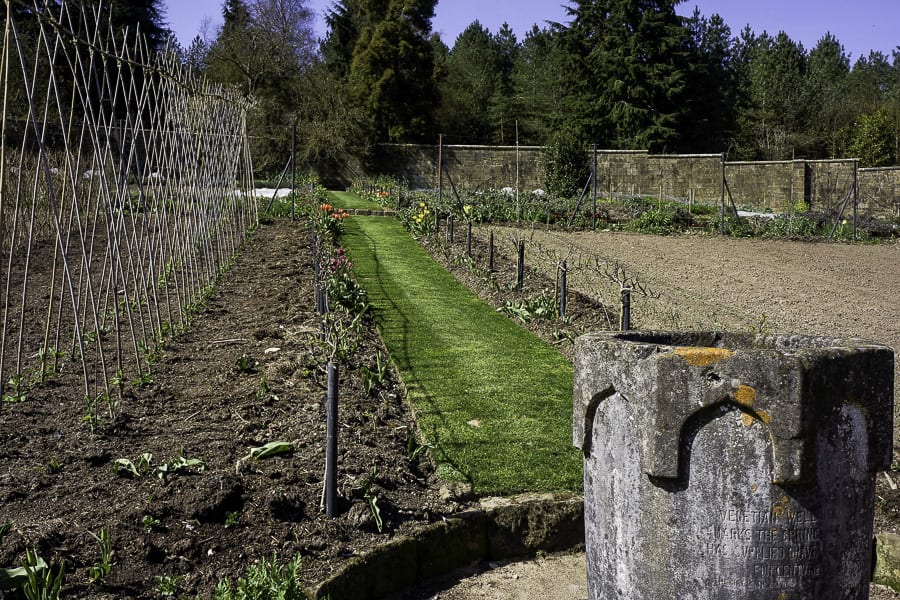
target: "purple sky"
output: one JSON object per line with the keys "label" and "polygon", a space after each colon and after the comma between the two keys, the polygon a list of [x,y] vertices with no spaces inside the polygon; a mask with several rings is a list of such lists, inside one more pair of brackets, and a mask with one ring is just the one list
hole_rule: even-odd
{"label": "purple sky", "polygon": [[[838,38],[853,61],[873,50],[879,50],[889,56],[900,43],[900,0],[748,0],[687,0],[679,6],[679,14],[690,15],[696,5],[706,17],[718,12],[736,35],[748,23],[758,34],[765,30],[773,35],[782,29],[795,41],[801,42],[808,51],[828,30]],[[547,21],[565,22],[566,14],[563,0],[438,0],[433,28],[451,48],[458,34],[476,18],[495,34],[504,21],[508,22],[520,40],[535,22],[542,26]],[[221,21],[221,0],[165,0],[168,21],[183,45],[187,45],[199,31],[204,18],[211,18],[212,34]],[[324,36],[323,14],[333,5],[333,0],[309,0],[309,6],[317,15],[316,32]]]}

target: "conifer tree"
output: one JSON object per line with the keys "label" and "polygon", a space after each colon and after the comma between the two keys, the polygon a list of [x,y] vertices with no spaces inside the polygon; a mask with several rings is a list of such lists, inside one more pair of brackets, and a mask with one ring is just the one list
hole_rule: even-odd
{"label": "conifer tree", "polygon": [[566,35],[571,64],[570,111],[576,127],[586,139],[620,148],[674,150],[679,142],[679,132],[685,109],[684,98],[689,58],[689,32],[682,18],[674,12],[681,0],[573,0],[574,6],[567,9],[572,21]]}

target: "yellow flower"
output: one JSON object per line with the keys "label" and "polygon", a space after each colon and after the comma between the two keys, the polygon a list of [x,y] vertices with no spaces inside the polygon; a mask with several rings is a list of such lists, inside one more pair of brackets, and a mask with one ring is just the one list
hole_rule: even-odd
{"label": "yellow flower", "polygon": [[419,206],[422,208],[426,207],[426,206],[425,202],[421,202],[420,201]]}
{"label": "yellow flower", "polygon": [[423,213],[425,215],[430,214],[430,210],[426,208],[425,209]]}
{"label": "yellow flower", "polygon": [[472,210],[472,205],[465,205],[463,209],[465,214],[470,214]]}

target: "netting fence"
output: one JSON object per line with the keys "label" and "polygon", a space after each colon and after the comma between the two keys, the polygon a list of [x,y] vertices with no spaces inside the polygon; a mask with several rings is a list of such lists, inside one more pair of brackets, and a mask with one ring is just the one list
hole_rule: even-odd
{"label": "netting fence", "polygon": [[3,116],[0,149],[0,384],[4,402],[23,400],[33,387],[54,379],[81,387],[91,419],[106,408],[113,419],[124,385],[149,381],[150,368],[166,339],[186,326],[257,222],[246,128],[246,101],[235,92],[198,79],[172,54],[153,52],[139,32],[116,30],[107,15],[75,2],[27,2],[6,2],[0,77]]}

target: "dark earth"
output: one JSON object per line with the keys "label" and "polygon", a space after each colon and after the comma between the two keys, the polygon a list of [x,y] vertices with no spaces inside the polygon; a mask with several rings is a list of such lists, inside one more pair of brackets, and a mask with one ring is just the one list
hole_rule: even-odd
{"label": "dark earth", "polygon": [[[326,359],[318,340],[319,322],[315,310],[309,233],[302,224],[281,220],[260,226],[186,333],[169,343],[152,370],[152,384],[127,388],[117,417],[92,429],[82,420],[85,410],[79,383],[68,384],[64,375],[54,383],[31,390],[26,401],[0,406],[0,454],[4,467],[0,477],[0,523],[14,524],[0,546],[0,567],[19,566],[28,547],[54,567],[66,563],[64,597],[158,598],[163,587],[175,587],[178,593],[209,597],[219,579],[240,577],[251,562],[277,554],[280,563],[299,553],[306,583],[323,580],[349,558],[461,508],[458,503],[439,499],[440,486],[425,453],[416,453],[416,435],[398,380],[390,370],[369,394],[364,393],[363,369],[377,370],[376,355],[387,355],[370,325],[352,362],[340,368],[339,518],[327,519],[320,508],[324,474]],[[107,529],[114,553],[109,573],[101,583],[92,583],[88,571],[102,561],[99,545],[90,533],[98,534]],[[249,449],[274,441],[293,442],[293,452],[265,459],[246,459]],[[203,463],[158,477],[154,468],[181,456]],[[114,472],[116,460],[126,458],[139,468],[139,478]],[[364,494],[376,497],[384,527],[380,534]],[[148,473],[138,467],[141,454],[153,454]]]}

